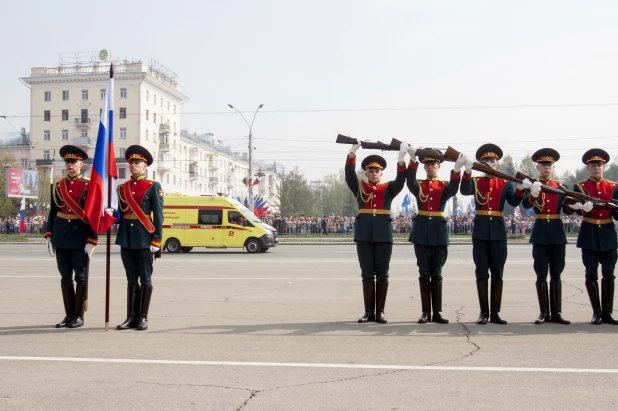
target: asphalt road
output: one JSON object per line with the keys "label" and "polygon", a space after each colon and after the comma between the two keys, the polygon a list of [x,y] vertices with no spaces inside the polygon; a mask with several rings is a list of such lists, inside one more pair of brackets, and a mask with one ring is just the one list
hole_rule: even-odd
{"label": "asphalt road", "polygon": [[391,280],[386,308],[388,324],[359,324],[355,321],[363,312],[360,277],[355,248],[349,245],[280,246],[264,254],[252,255],[238,250],[195,250],[187,254],[164,254],[155,264],[153,299],[149,316],[150,329],[142,332],[114,330],[126,315],[126,283],[118,249],[112,248],[110,331],[104,329],[105,298],[104,247],[99,247],[91,265],[90,298],[85,327],[73,330],[53,328],[64,315],[55,260],[47,255],[44,245],[0,244],[0,409],[80,409],[299,410],[520,409],[617,409],[618,399],[614,391],[618,380],[618,326],[589,324],[591,310],[585,288],[579,250],[569,244],[565,273],[563,314],[574,323],[566,326],[554,324],[534,325],[538,310],[529,244],[511,245],[506,270],[502,313],[509,325],[475,325],[479,310],[470,245],[452,245],[444,273],[444,312],[451,324],[416,324],[420,311],[417,271],[411,245],[395,245],[391,266]]}

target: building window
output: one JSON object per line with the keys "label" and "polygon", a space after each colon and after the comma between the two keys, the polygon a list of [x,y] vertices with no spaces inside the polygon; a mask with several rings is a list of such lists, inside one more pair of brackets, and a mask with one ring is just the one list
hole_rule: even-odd
{"label": "building window", "polygon": [[122,119],[126,119],[126,109],[125,107],[121,107],[120,110],[119,118]]}
{"label": "building window", "polygon": [[161,100],[161,108],[163,108],[163,104],[164,102],[163,98],[159,99]]}
{"label": "building window", "polygon": [[149,99],[149,92],[150,91],[146,90],[146,101],[150,100]]}
{"label": "building window", "polygon": [[176,177],[174,174],[173,179],[173,184],[176,185]]}
{"label": "building window", "polygon": [[82,90],[82,98],[80,99],[84,100],[88,100],[88,90]]}
{"label": "building window", "polygon": [[176,122],[174,122],[173,125],[173,131],[176,132]]}
{"label": "building window", "polygon": [[100,89],[100,99],[104,100],[106,96],[106,89]]}
{"label": "building window", "polygon": [[152,173],[152,179],[155,180],[156,180],[156,171],[153,170]]}
{"label": "building window", "polygon": [[44,152],[43,150],[43,159],[45,160],[49,160],[51,159],[50,155],[50,151],[49,150],[45,150]]}
{"label": "building window", "polygon": [[44,140],[46,141],[50,141],[50,130],[44,130],[43,135],[44,133]]}
{"label": "building window", "polygon": [[120,148],[116,149],[118,150],[118,156],[116,157],[121,158],[125,158],[125,156],[126,148]]}
{"label": "building window", "polygon": [[153,121],[156,125],[157,122],[156,115],[156,113],[153,113]]}
{"label": "building window", "polygon": [[126,168],[119,168],[118,171],[118,178],[121,179],[125,179],[126,177]]}
{"label": "building window", "polygon": [[68,130],[62,130],[62,140],[68,140],[68,134],[69,136]]}
{"label": "building window", "polygon": [[146,120],[149,120],[149,110],[146,110]]}
{"label": "building window", "polygon": [[51,101],[51,91],[45,91],[44,94],[44,101],[48,102]]}
{"label": "building window", "polygon": [[126,139],[126,128],[120,128],[120,133],[119,138],[122,139]]}
{"label": "building window", "polygon": [[50,112],[49,110],[45,110],[44,113],[44,121],[50,121]]}
{"label": "building window", "polygon": [[64,101],[68,101],[69,99],[69,91],[67,90],[63,90],[62,93],[62,100]]}
{"label": "building window", "polygon": [[149,141],[149,131],[147,130],[145,130],[145,140],[148,141]]}
{"label": "building window", "polygon": [[68,118],[69,114],[68,110],[62,110],[62,121],[68,121]]}
{"label": "building window", "polygon": [[176,105],[173,106],[174,110],[173,111],[175,115],[176,113]]}
{"label": "building window", "polygon": [[88,130],[86,129],[82,129],[81,132],[80,136],[83,137],[88,137]]}
{"label": "building window", "polygon": [[170,108],[170,103],[168,100],[167,105],[167,109],[169,112]]}
{"label": "building window", "polygon": [[156,94],[153,94],[153,102],[156,107],[157,102],[157,98]]}
{"label": "building window", "polygon": [[169,184],[170,181],[169,176],[169,172],[167,175],[167,183]]}
{"label": "building window", "polygon": [[88,109],[81,109],[81,115],[80,122],[83,124],[87,124],[89,119],[88,118]]}
{"label": "building window", "polygon": [[120,91],[120,98],[122,99],[126,99],[127,97],[127,89],[125,88],[121,88]]}

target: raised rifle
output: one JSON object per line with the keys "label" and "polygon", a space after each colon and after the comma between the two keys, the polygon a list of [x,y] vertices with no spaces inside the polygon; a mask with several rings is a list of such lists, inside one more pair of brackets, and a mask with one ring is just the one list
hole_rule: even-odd
{"label": "raised rifle", "polygon": [[[570,191],[560,187],[553,187],[545,184],[541,184],[541,190],[545,192],[550,194],[563,195],[571,195],[566,193]],[[533,182],[539,181],[538,180],[528,176],[523,173],[518,171],[516,174],[516,178],[523,180],[527,178],[530,182],[535,183]]]}
{"label": "raised rifle", "polygon": [[[487,164],[475,161],[472,166],[473,170],[479,171],[489,175],[520,184],[522,183],[523,179],[518,178],[505,173],[503,173],[493,169],[492,167]],[[444,159],[448,161],[456,161],[460,154],[457,150],[449,146],[445,152]]]}
{"label": "raised rifle", "polygon": [[338,135],[335,143],[344,144],[361,144],[362,149],[371,149],[385,151],[398,151],[400,147],[393,147],[392,145],[380,142],[360,141],[358,139],[343,135],[339,134]]}
{"label": "raised rifle", "polygon": [[[576,191],[572,191],[561,187],[553,187],[542,185],[540,189],[552,194],[561,194],[566,196],[565,201],[566,204],[573,204],[577,202],[588,201],[592,202],[594,208],[601,209],[618,210],[618,204],[611,201],[605,200],[587,195],[587,194]],[[517,178],[528,178],[531,182],[535,182],[536,180],[520,172],[517,172]],[[546,190],[548,188],[554,191]],[[559,192],[552,192],[557,191]]]}
{"label": "raised rifle", "polygon": [[[423,148],[416,148],[416,157],[431,157],[439,159],[446,160],[441,152],[437,151],[439,149],[425,147]],[[397,139],[393,138],[390,145],[398,150],[400,149],[401,141]]]}

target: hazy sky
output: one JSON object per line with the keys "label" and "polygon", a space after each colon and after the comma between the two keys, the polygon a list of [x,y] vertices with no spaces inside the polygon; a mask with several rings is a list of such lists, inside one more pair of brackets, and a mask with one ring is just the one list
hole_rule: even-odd
{"label": "hazy sky", "polygon": [[[247,125],[226,104],[231,103],[250,117],[259,104],[264,103],[253,128],[256,158],[299,167],[310,181],[342,169],[348,148],[334,143],[338,132],[365,139],[388,141],[394,137],[419,146],[445,147],[450,145],[472,156],[481,143],[495,142],[516,159],[547,145],[562,152],[558,171],[581,166],[581,154],[590,147],[599,146],[618,156],[617,112],[618,108],[618,1],[521,0],[517,1],[367,1],[363,0],[295,1],[111,1],[101,2],[73,1],[5,1],[0,16],[3,56],[0,60],[0,115],[19,115],[0,120],[0,133],[29,127],[29,91],[18,79],[29,75],[31,66],[56,66],[59,53],[108,49],[114,58],[154,58],[177,73],[183,92],[191,98],[182,108],[181,127],[192,132],[211,132],[240,151],[247,147]],[[384,172],[389,179],[394,176],[394,166]],[[394,165],[396,153],[384,156]]]}

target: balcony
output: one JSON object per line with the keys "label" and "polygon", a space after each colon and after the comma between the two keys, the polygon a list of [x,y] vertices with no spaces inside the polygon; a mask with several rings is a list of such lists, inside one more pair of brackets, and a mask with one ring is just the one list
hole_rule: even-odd
{"label": "balcony", "polygon": [[198,179],[199,177],[199,176],[197,171],[189,171],[189,176],[190,180],[194,181]]}
{"label": "balcony", "polygon": [[36,159],[36,166],[39,167],[48,167],[53,165],[53,160],[51,159]]}
{"label": "balcony", "polygon": [[77,137],[73,139],[73,145],[84,148],[88,149],[97,147],[96,146],[96,139],[92,139],[88,137]]}
{"label": "balcony", "polygon": [[91,125],[91,119],[89,118],[75,118],[75,126],[78,127],[90,127]]}
{"label": "balcony", "polygon": [[214,162],[210,162],[209,166],[209,170],[214,171],[220,170],[218,169],[220,168],[218,164],[219,163]]}
{"label": "balcony", "polygon": [[157,170],[160,172],[169,172],[171,169],[171,162],[169,161],[164,161],[160,160],[158,161],[157,162]]}
{"label": "balcony", "polygon": [[169,134],[170,130],[169,124],[165,123],[161,123],[159,126],[159,133],[162,134]]}
{"label": "balcony", "polygon": [[159,148],[160,152],[169,152],[169,143],[159,143]]}
{"label": "balcony", "polygon": [[211,185],[215,185],[219,183],[219,179],[216,177],[209,177],[209,184]]}

